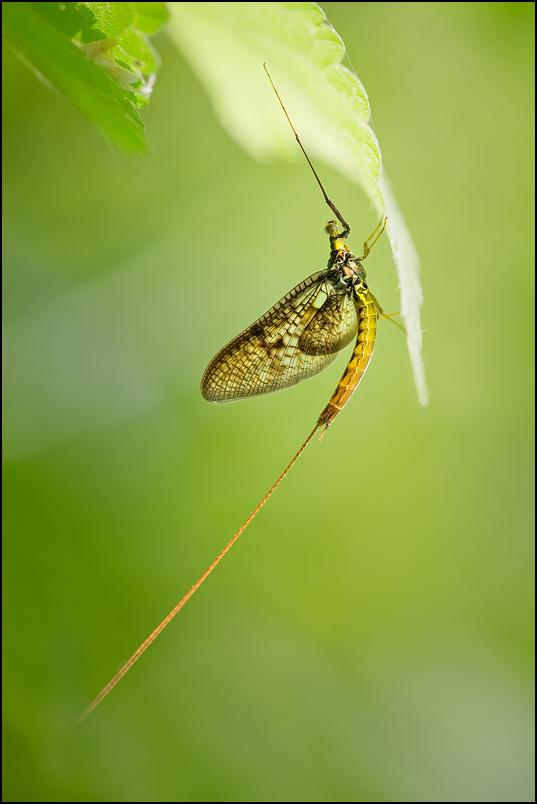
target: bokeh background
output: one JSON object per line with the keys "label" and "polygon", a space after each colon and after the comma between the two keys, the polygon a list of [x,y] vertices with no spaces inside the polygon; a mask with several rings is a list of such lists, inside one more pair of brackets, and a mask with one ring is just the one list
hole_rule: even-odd
{"label": "bokeh background", "polygon": [[[207,362],[222,345],[327,259],[324,204],[305,163],[257,165],[221,131],[202,87],[164,31],[155,41],[164,63],[145,118],[156,155],[137,163],[111,152],[65,102],[43,86],[7,48],[4,53],[4,661],[4,801],[532,801],[532,579],[533,3],[324,3],[324,11],[341,36],[369,96],[386,169],[422,260],[424,351],[432,403],[424,410],[417,402],[403,336],[387,322],[381,326],[376,352],[361,387],[321,444],[314,442],[217,571],[103,704],[78,728],[72,721],[209,564],[266,491],[309,431],[338,380],[345,358],[323,375],[284,393],[225,406],[209,406],[199,395],[199,380]],[[355,250],[377,223],[361,190],[325,167],[321,171],[331,196],[352,222]],[[387,243],[379,241],[367,263],[370,286],[387,311],[398,310],[396,279]]]}

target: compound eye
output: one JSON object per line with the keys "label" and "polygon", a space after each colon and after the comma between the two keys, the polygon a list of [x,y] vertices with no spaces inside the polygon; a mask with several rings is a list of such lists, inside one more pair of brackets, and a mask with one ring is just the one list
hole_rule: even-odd
{"label": "compound eye", "polygon": [[329,235],[333,235],[337,234],[338,229],[337,225],[335,221],[329,221],[325,227],[325,233]]}

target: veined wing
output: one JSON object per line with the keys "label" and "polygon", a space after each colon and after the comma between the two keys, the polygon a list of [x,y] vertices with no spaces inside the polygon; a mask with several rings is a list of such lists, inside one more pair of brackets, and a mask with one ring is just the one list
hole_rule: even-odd
{"label": "veined wing", "polygon": [[337,291],[327,279],[328,269],[313,274],[294,288],[266,313],[226,345],[211,361],[204,373],[201,384],[201,391],[206,400],[217,403],[267,394],[292,386],[321,372],[335,360],[339,351],[355,337],[357,330],[357,313],[350,294]]}

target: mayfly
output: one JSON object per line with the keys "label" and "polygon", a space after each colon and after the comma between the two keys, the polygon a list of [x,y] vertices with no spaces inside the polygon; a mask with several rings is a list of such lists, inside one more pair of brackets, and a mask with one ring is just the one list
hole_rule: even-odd
{"label": "mayfly", "polygon": [[313,274],[294,288],[266,313],[226,345],[213,359],[205,370],[201,383],[201,393],[208,402],[219,403],[271,393],[294,385],[320,373],[334,361],[341,350],[356,338],[354,349],[343,374],[328,403],[320,414],[313,430],[272,487],[226,546],[197,582],[149,636],[79,717],[79,723],[101,702],[174,617],[222,559],[275,490],[319,429],[323,428],[321,438],[355,391],[369,364],[375,344],[378,317],[385,315],[368,287],[362,263],[384,230],[387,221],[384,217],[364,245],[362,257],[356,257],[346,244],[350,227],[328,196],[301,142],[265,65],[267,75],[302,151],[329,206],[337,220],[330,220],[324,228],[330,243],[330,253],[327,268]]}

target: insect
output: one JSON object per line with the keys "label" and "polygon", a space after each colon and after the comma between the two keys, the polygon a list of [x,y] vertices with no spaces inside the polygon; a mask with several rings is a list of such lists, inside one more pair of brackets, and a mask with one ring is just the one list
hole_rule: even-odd
{"label": "insect", "polygon": [[301,149],[321,189],[325,200],[337,219],[329,221],[324,228],[330,242],[330,255],[326,269],[313,274],[294,288],[266,313],[221,349],[206,368],[201,381],[201,393],[208,402],[220,403],[267,394],[289,387],[320,373],[335,360],[339,352],[356,337],[354,349],[339,383],[307,439],[253,512],[197,582],[150,635],[84,711],[77,722],[81,722],[108,694],[196,591],[240,536],[289,471],[319,428],[323,428],[322,437],[354,392],[367,368],[375,345],[378,317],[387,317],[366,284],[366,275],[362,263],[384,230],[387,218],[382,220],[365,243],[362,257],[356,257],[346,244],[351,229],[328,196],[296,132],[265,65],[266,72]]}
{"label": "insect", "polygon": [[[365,243],[363,257],[357,258],[346,244],[351,229],[328,196],[296,132],[265,65],[269,79],[296,138],[320,187],[326,202],[338,219],[327,222],[325,231],[329,238],[330,252],[327,268],[311,275],[288,293],[265,314],[221,349],[206,368],[201,383],[201,393],[208,402],[219,403],[267,394],[289,387],[320,373],[336,359],[339,352],[357,337],[354,350],[343,375],[329,402],[319,416],[316,429],[324,425],[325,430],[344,406],[358,385],[370,361],[376,340],[377,320],[384,313],[366,283],[366,275],[362,263],[384,230],[386,219],[382,220]],[[343,228],[340,233],[337,220]]]}
{"label": "insect", "polygon": [[207,401],[217,403],[263,395],[287,388],[320,373],[335,360],[339,352],[357,336],[352,356],[334,393],[319,417],[317,427],[329,426],[346,403],[358,385],[372,356],[376,338],[377,318],[384,313],[367,286],[362,262],[371,248],[364,244],[364,256],[357,258],[345,244],[351,228],[340,218],[344,229],[339,233],[336,221],[330,221],[325,228],[330,240],[330,255],[327,268],[313,274],[294,288],[266,313],[226,345],[210,362],[202,377],[201,392]]}

